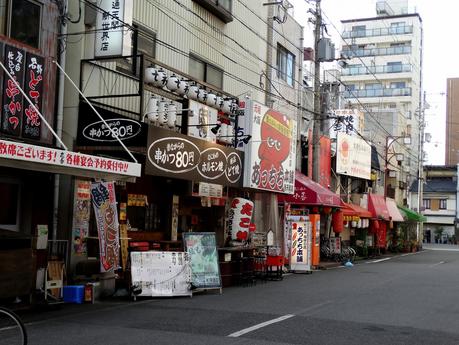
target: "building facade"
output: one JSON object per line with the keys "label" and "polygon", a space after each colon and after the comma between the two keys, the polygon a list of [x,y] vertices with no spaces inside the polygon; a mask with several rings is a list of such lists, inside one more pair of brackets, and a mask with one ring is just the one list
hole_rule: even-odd
{"label": "building facade", "polygon": [[343,26],[341,56],[349,59],[341,72],[341,80],[344,87],[344,96],[349,106],[359,109],[365,113],[365,128],[362,134],[376,146],[383,174],[378,180],[377,191],[396,199],[399,204],[406,204],[407,188],[416,177],[418,172],[419,131],[420,125],[419,116],[422,84],[422,21],[418,13],[407,13],[407,7],[399,2],[392,9],[390,1],[378,1],[376,8],[377,17],[342,20]]}
{"label": "building facade", "polygon": [[446,109],[446,122],[445,145],[445,165],[454,165],[459,163],[459,140],[457,136],[459,129],[459,104],[457,100],[459,99],[459,78],[447,78],[447,92],[446,96],[447,100]]}

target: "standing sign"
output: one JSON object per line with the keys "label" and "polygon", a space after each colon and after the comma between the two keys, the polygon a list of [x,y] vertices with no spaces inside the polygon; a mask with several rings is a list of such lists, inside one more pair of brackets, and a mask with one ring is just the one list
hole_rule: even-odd
{"label": "standing sign", "polygon": [[[12,135],[19,136],[21,129],[21,122],[23,118],[23,95],[12,80],[7,76],[5,74],[4,83],[3,104],[1,114],[1,130],[5,133]],[[4,63],[8,71],[20,86],[23,86],[25,54],[23,50],[7,45],[5,45]]]}
{"label": "standing sign", "polygon": [[294,190],[294,182],[296,159],[296,121],[279,112],[253,101],[248,101],[246,105],[245,114],[245,124],[244,128],[253,136],[246,146],[245,154],[245,164],[244,187],[254,188],[259,189],[289,194],[293,194]]}
{"label": "standing sign", "polygon": [[162,297],[177,296],[189,296],[192,294],[190,289],[191,277],[191,272],[189,259],[187,254],[183,252],[167,252],[150,251],[146,252],[131,252],[131,270],[132,284],[134,287],[141,288],[140,296]]}
{"label": "standing sign", "polygon": [[[37,109],[41,112],[43,93],[44,63],[43,57],[28,53],[26,60],[26,71],[24,87],[24,91]],[[32,106],[28,102],[24,102],[24,110],[23,129],[22,136],[25,137],[35,139],[40,139],[41,121],[39,116]]]}
{"label": "standing sign", "polygon": [[114,183],[112,182],[99,182],[91,184],[91,193],[98,231],[100,255],[101,267],[101,272],[113,271],[113,270],[118,268],[119,262],[119,229],[117,209],[115,196]]}
{"label": "standing sign", "polygon": [[132,20],[132,11],[133,7],[132,0],[98,0],[97,4],[100,10],[97,13],[95,36],[95,49],[94,53],[95,57],[117,56],[130,55],[131,41],[130,42],[131,34],[130,30],[126,24],[131,24]]}
{"label": "standing sign", "polygon": [[311,271],[311,224],[308,219],[308,216],[289,216],[286,218],[290,232],[290,269],[294,271]]}
{"label": "standing sign", "polygon": [[235,187],[240,187],[242,183],[242,170],[243,153],[238,150],[226,147],[199,139],[191,137],[165,129],[150,126],[148,134],[148,139],[147,158],[145,170],[146,174],[168,177],[178,178],[200,182],[208,182]]}
{"label": "standing sign", "polygon": [[185,251],[188,253],[191,262],[192,280],[191,280],[194,287],[199,288],[221,288],[221,281],[216,243],[215,233],[199,233],[187,232],[183,234]]}

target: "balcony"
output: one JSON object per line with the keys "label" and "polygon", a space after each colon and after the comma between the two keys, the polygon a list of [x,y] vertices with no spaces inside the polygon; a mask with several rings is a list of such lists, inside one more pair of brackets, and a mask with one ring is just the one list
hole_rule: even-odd
{"label": "balcony", "polygon": [[397,47],[377,48],[368,48],[346,49],[342,49],[342,55],[348,56],[352,58],[353,57],[381,56],[388,55],[398,55],[411,54],[412,51],[411,46],[395,46]]}
{"label": "balcony", "polygon": [[341,71],[341,75],[344,76],[367,75],[371,74],[388,73],[394,73],[411,72],[413,67],[409,64],[401,64],[399,65],[386,65],[370,66],[366,67],[362,66],[358,67],[351,67],[345,68]]}
{"label": "balcony", "polygon": [[379,89],[375,89],[353,90],[347,90],[343,93],[344,98],[354,98],[377,97],[382,97],[405,96],[411,96],[411,88],[384,88]]}
{"label": "balcony", "polygon": [[342,35],[344,39],[353,38],[372,37],[392,35],[413,34],[413,26],[396,26],[398,27],[383,28],[379,28],[363,30],[358,30],[344,31]]}

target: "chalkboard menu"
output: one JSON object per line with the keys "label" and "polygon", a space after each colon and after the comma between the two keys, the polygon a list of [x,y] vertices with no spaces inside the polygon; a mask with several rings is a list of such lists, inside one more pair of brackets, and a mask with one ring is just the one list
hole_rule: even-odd
{"label": "chalkboard menu", "polygon": [[210,288],[221,288],[221,281],[216,243],[215,233],[209,233],[205,232],[199,233],[188,232],[183,234],[185,250],[189,255],[191,263],[192,279],[191,278],[192,283],[195,288],[201,288],[205,289]]}
{"label": "chalkboard menu", "polygon": [[191,279],[191,271],[189,259],[187,254],[183,252],[166,252],[150,251],[148,252],[131,252],[131,267],[132,285],[135,287],[140,287],[142,292],[138,296],[162,297],[179,296],[192,296],[190,287]]}

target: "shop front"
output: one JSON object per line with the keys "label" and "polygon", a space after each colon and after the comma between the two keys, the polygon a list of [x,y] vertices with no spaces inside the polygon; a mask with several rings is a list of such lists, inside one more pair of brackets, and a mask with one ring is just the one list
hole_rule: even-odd
{"label": "shop front", "polygon": [[370,223],[369,234],[367,237],[367,244],[370,253],[374,254],[386,251],[387,245],[387,232],[390,228],[390,214],[388,209],[386,203],[384,196],[375,194],[368,194],[368,209],[372,216]]}
{"label": "shop front", "polygon": [[342,206],[344,230],[341,235],[343,241],[343,245],[347,245],[357,249],[357,254],[360,256],[365,256],[368,254],[367,243],[367,239],[370,223],[371,213],[366,209],[356,204],[342,202]]}
{"label": "shop front", "polygon": [[388,233],[388,248],[393,249],[397,248],[401,242],[405,242],[403,240],[405,231],[404,228],[405,228],[404,219],[394,199],[386,197],[386,203],[390,216],[390,230]]}

